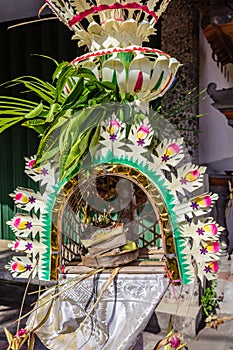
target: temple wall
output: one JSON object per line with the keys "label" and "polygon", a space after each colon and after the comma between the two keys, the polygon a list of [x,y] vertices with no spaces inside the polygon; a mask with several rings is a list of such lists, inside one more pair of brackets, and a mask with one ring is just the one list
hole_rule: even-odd
{"label": "temple wall", "polygon": [[[180,61],[183,65],[179,70],[177,77],[180,82],[167,104],[176,103],[195,87],[199,87],[199,91],[206,89],[209,83],[214,82],[217,84],[217,89],[233,87],[233,65],[231,64],[226,67],[227,74],[224,75],[224,71],[212,58],[212,51],[201,29],[199,31],[199,14],[194,5],[192,0],[179,0],[177,1],[172,1],[163,16],[161,35],[161,49],[167,52]],[[210,105],[214,102],[205,92],[207,97],[204,101],[200,101],[199,106],[194,106],[181,113],[175,113],[172,120],[177,122],[180,129],[188,129],[187,131],[182,130],[181,135],[185,137],[189,151],[194,161],[203,164],[211,163],[226,158],[233,157],[233,130],[228,124],[224,115]],[[189,117],[201,113],[206,115],[198,120],[183,120],[184,116]],[[191,128],[194,132],[189,131]]]}
{"label": "temple wall", "polygon": [[[205,116],[200,119],[200,128],[201,132],[199,136],[199,158],[201,164],[206,164],[227,158],[233,157],[233,129],[229,126],[226,117],[212,106],[213,100],[207,95],[206,100],[201,103],[199,108],[200,112],[206,114]],[[214,82],[217,84],[217,89],[233,87],[233,65],[229,64],[226,68],[226,74],[224,74],[224,67],[222,70],[212,58],[212,51],[202,31],[200,29],[200,89],[203,89],[207,87],[209,83]]]}
{"label": "temple wall", "polygon": [[[172,95],[171,100],[168,100],[167,104],[174,103],[184,98],[188,92],[195,88],[198,89],[199,79],[199,43],[198,45],[199,38],[198,34],[199,30],[199,14],[194,5],[192,0],[177,0],[171,2],[163,15],[161,35],[161,49],[168,53],[180,61],[183,65],[179,70],[177,77],[179,84]],[[173,121],[178,121],[178,128],[182,129],[181,134],[187,142],[187,147],[194,161],[198,161],[198,137],[197,133],[189,130],[198,130],[198,120],[184,119],[198,114],[198,106],[194,104],[191,108],[185,108],[184,112],[174,114]]]}

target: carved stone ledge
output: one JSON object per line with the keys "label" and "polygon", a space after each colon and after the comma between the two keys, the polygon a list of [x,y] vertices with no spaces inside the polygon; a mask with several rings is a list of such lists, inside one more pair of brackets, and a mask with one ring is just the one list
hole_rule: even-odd
{"label": "carved stone ledge", "polygon": [[225,65],[229,63],[233,63],[233,0],[215,0],[201,1],[195,0],[195,4],[201,14],[201,24],[204,34],[212,49],[213,53],[213,57],[216,61],[221,62],[222,65]]}
{"label": "carved stone ledge", "polygon": [[214,83],[210,83],[207,88],[207,92],[214,102],[212,105],[217,109],[223,114],[224,114],[228,121],[228,123],[232,128],[233,126],[233,88],[232,88],[217,90],[217,85]]}
{"label": "carved stone ledge", "polygon": [[205,36],[207,40],[210,45],[213,52],[212,56],[215,61],[220,62],[223,66],[230,63],[233,63],[233,20],[229,23],[216,25],[210,24],[206,27],[203,30]]}
{"label": "carved stone ledge", "polygon": [[[232,175],[216,174],[209,174],[209,184],[211,187],[214,186],[226,187],[228,189],[224,189],[225,194],[228,196],[229,194],[229,181],[232,182]],[[232,173],[233,175],[233,170]]]}

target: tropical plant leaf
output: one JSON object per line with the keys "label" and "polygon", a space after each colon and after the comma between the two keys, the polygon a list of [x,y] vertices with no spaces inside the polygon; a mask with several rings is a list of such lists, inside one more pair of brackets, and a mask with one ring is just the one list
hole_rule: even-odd
{"label": "tropical plant leaf", "polygon": [[196,92],[198,87],[195,87],[191,90],[186,93],[183,98],[176,99],[175,102],[170,101],[170,99],[173,93],[176,89],[179,83],[179,82],[174,85],[174,87],[164,96],[159,104],[157,104],[157,108],[156,110],[157,112],[161,112],[164,117],[168,119],[174,117],[174,115],[178,115],[180,113],[187,111],[187,109],[196,105],[199,104],[200,100],[205,100],[206,96],[202,97],[206,90],[206,88],[199,92]]}
{"label": "tropical plant leaf", "polygon": [[114,82],[104,81],[97,81],[96,84],[99,87],[103,87],[104,89],[111,90],[115,91],[116,89],[116,84],[112,83]]}
{"label": "tropical plant leaf", "polygon": [[70,118],[68,118],[66,124],[65,123],[62,127],[61,133],[63,136],[63,132],[69,134],[70,136],[73,140],[80,136],[81,133],[83,129],[81,129],[82,124],[86,122],[87,126],[91,126],[92,125],[88,124],[89,114],[91,113],[91,109],[87,108],[83,108],[83,109],[77,111],[70,114]]}
{"label": "tropical plant leaf", "polygon": [[0,108],[2,105],[3,104],[7,103],[6,104],[5,106],[3,105],[4,108],[8,108],[12,105],[18,107],[18,108],[22,107],[29,108],[33,108],[34,105],[34,107],[39,104],[38,103],[28,100],[24,100],[24,99],[7,96],[0,96]]}
{"label": "tropical plant leaf", "polygon": [[[53,148],[59,144],[59,159],[60,177],[69,177],[73,171],[77,168],[80,161],[82,159],[89,153],[90,163],[99,140],[100,128],[97,126],[100,124],[100,120],[104,119],[107,109],[103,106],[97,106],[95,107],[91,107],[77,112],[63,124],[59,132],[54,138]],[[43,162],[51,156],[51,146],[49,149],[45,149],[46,154],[42,156]]]}
{"label": "tropical plant leaf", "polygon": [[93,83],[94,82],[99,82],[99,81],[95,75],[90,69],[82,67],[78,67],[80,68],[77,68],[77,75],[87,80],[89,80]]}
{"label": "tropical plant leaf", "polygon": [[98,144],[100,136],[100,126],[91,129],[87,129],[77,141],[73,145],[67,157],[66,162],[61,169],[61,176],[64,178],[70,178],[74,173],[78,171],[80,160],[81,160],[83,165],[85,161],[86,170],[92,165],[92,158],[96,151],[96,147]]}
{"label": "tropical plant leaf", "polygon": [[90,105],[90,101],[98,90],[95,87],[95,91],[92,91],[86,88],[85,88],[82,95],[77,102],[73,107],[74,110],[78,109],[85,108]]}
{"label": "tropical plant leaf", "polygon": [[40,118],[33,120],[28,120],[20,125],[30,128],[31,129],[32,129],[38,133],[38,134],[43,135],[47,127],[47,124],[45,120],[43,119],[38,119]]}
{"label": "tropical plant leaf", "polygon": [[16,121],[20,120],[23,118],[21,117],[12,117],[10,118],[0,118],[0,126],[3,125],[4,125],[10,122],[15,120]]}
{"label": "tropical plant leaf", "polygon": [[[35,167],[47,162],[54,158],[60,162],[61,176],[69,176],[77,168],[79,164],[86,156],[87,162],[92,159],[97,145],[99,141],[100,126],[101,120],[105,119],[106,113],[114,115],[120,120],[126,122],[129,131],[130,125],[134,122],[142,121],[144,117],[140,112],[134,112],[130,104],[135,98],[129,94],[119,94],[119,89],[117,83],[105,81],[99,81],[95,75],[90,69],[84,68],[77,68],[67,62],[58,63],[54,61],[57,66],[52,76],[53,84],[44,81],[36,77],[30,76],[23,76],[12,80],[11,82],[5,83],[6,87],[21,84],[29,91],[37,95],[41,99],[38,103],[19,98],[3,97],[0,96],[0,114],[10,115],[14,118],[0,118],[0,132],[19,122],[24,126],[33,129],[42,136],[39,144]],[[183,111],[184,107],[197,101],[198,94],[194,89],[181,101],[175,105],[169,106],[165,112],[165,118],[170,119],[174,111]],[[111,102],[120,102],[118,107],[115,103],[112,107]],[[184,131],[191,131],[183,126]],[[162,109],[158,106],[158,110]]]}
{"label": "tropical plant leaf", "polygon": [[104,119],[107,111],[107,109],[105,105],[96,105],[98,106],[93,106],[84,108],[75,112],[75,110],[73,113],[69,121],[65,127],[67,128],[67,132],[71,134],[73,139],[74,139],[79,136],[87,130],[96,127],[100,121]]}
{"label": "tropical plant leaf", "polygon": [[76,70],[71,66],[67,66],[67,64],[60,72],[57,79],[55,93],[54,98],[54,102],[58,103],[62,103],[63,101],[66,97],[64,93],[64,89],[70,77],[74,76]]}
{"label": "tropical plant leaf", "polygon": [[93,157],[96,151],[96,148],[99,143],[100,135],[100,126],[96,127],[96,128],[94,132],[94,135],[92,136],[89,148],[89,150],[91,157]]}
{"label": "tropical plant leaf", "polygon": [[31,54],[31,56],[37,56],[48,59],[49,60],[50,60],[55,63],[56,66],[60,65],[59,64],[59,62],[55,59],[52,57],[46,55],[38,54]]}
{"label": "tropical plant leaf", "polygon": [[25,118],[23,117],[17,117],[13,118],[0,118],[0,133],[1,133],[10,127],[23,120]]}
{"label": "tropical plant leaf", "polygon": [[41,161],[42,164],[51,159],[47,157],[48,154],[52,149],[54,146],[56,150],[57,149],[58,143],[58,138],[60,134],[61,128],[62,125],[66,123],[68,118],[70,117],[70,113],[72,113],[72,111],[67,110],[65,114],[58,117],[51,124],[47,132],[45,132],[40,142],[37,152],[36,158],[36,162],[35,166],[39,166]]}
{"label": "tropical plant leaf", "polygon": [[14,110],[3,110],[5,111],[0,111],[0,115],[13,115],[24,116],[31,111]]}
{"label": "tropical plant leaf", "polygon": [[[0,115],[8,114],[13,115],[25,115],[29,113],[33,109],[25,109],[17,107],[16,108],[12,106],[0,106],[0,111]],[[5,108],[9,108],[7,109],[3,109]],[[2,108],[3,108],[2,111],[1,108]]]}
{"label": "tropical plant leaf", "polygon": [[52,103],[54,104],[51,104],[47,115],[46,118],[46,122],[50,122],[49,123],[53,122],[54,118],[59,111],[60,109],[60,104],[56,103]]}
{"label": "tropical plant leaf", "polygon": [[59,76],[61,72],[69,63],[70,62],[66,61],[64,62],[63,62],[59,64],[58,65],[52,76],[52,81],[54,82]]}
{"label": "tropical plant leaf", "polygon": [[77,166],[80,160],[84,155],[87,150],[88,145],[89,137],[92,131],[91,129],[81,135],[73,145],[71,148],[67,158],[65,164],[61,164],[61,177],[63,173],[66,169],[66,176],[67,178],[70,174],[68,170],[74,164]]}
{"label": "tropical plant leaf", "polygon": [[75,141],[75,139],[72,132],[70,132],[71,129],[73,124],[75,124],[76,120],[75,121],[72,117],[66,121],[68,122],[66,123],[62,126],[58,140],[59,150],[58,148],[59,162],[59,167],[61,174],[62,172],[62,170],[72,146]]}
{"label": "tropical plant leaf", "polygon": [[98,105],[102,103],[108,102],[109,101],[114,99],[111,99],[111,94],[109,92],[105,92],[97,91],[97,92],[94,96],[93,98],[89,99],[88,103],[89,103],[90,106]]}
{"label": "tropical plant leaf", "polygon": [[38,104],[33,110],[32,110],[24,116],[26,120],[27,119],[31,119],[35,117],[39,117],[39,116],[43,110],[44,106],[43,107],[43,103]]}
{"label": "tropical plant leaf", "polygon": [[54,93],[55,89],[54,85],[50,84],[49,82],[45,82],[45,81],[37,77],[33,76],[23,76],[16,78],[12,80],[13,84],[15,82],[17,83],[19,81],[23,83],[28,81],[29,82],[36,84],[42,88],[40,89],[44,89],[48,92]]}
{"label": "tropical plant leaf", "polygon": [[64,110],[64,109],[68,109],[72,107],[77,101],[81,95],[84,89],[84,79],[82,78],[80,78],[76,83],[74,86],[72,90],[67,96],[64,100],[61,108]]}
{"label": "tropical plant leaf", "polygon": [[11,81],[8,85],[8,87],[12,87],[16,85],[22,84],[29,90],[24,92],[32,92],[34,93],[43,100],[50,104],[53,103],[55,94],[55,88],[50,84],[40,79],[34,77],[28,76],[23,77],[17,78]]}
{"label": "tropical plant leaf", "polygon": [[[55,141],[52,147],[46,150],[45,154],[44,152],[43,154],[40,161],[39,160],[38,165],[41,165],[49,163],[51,161],[57,161],[59,153],[59,147],[56,141]],[[36,165],[37,167],[37,162]]]}

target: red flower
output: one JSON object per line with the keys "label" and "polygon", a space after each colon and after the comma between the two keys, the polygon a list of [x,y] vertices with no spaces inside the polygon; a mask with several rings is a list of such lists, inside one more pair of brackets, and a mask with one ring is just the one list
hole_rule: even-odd
{"label": "red flower", "polygon": [[177,349],[181,343],[180,339],[178,337],[174,336],[172,336],[172,338],[170,340],[170,344],[172,348]]}
{"label": "red flower", "polygon": [[27,333],[27,329],[24,328],[23,330],[23,328],[19,330],[16,335],[17,337],[21,337],[21,336],[26,334]]}

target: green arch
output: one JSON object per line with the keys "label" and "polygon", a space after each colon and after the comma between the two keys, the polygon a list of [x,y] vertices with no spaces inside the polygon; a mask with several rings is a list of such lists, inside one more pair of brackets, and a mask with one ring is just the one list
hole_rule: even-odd
{"label": "green arch", "polygon": [[[162,196],[165,204],[169,213],[172,226],[177,258],[182,281],[185,284],[191,282],[190,276],[187,271],[188,267],[185,256],[182,252],[183,248],[182,246],[183,240],[181,236],[180,228],[174,208],[175,206],[174,202],[175,198],[167,188],[165,181],[161,176],[161,173],[149,169],[148,165],[144,165],[137,160],[127,155],[126,153],[120,157],[114,156],[110,149],[108,151],[105,157],[99,156],[93,159],[92,165],[93,167],[105,164],[111,164],[115,165],[119,164],[123,165],[127,165],[138,170],[151,180]],[[49,198],[46,204],[46,214],[43,214],[43,229],[42,234],[46,242],[47,249],[45,254],[43,254],[42,261],[43,262],[42,269],[43,269],[42,274],[43,279],[48,280],[50,279],[51,265],[50,254],[51,256],[51,240],[52,214],[53,208],[57,196],[63,187],[70,179],[84,169],[81,165],[79,171],[75,172],[68,178],[56,183],[54,187],[54,192],[49,194]]]}

